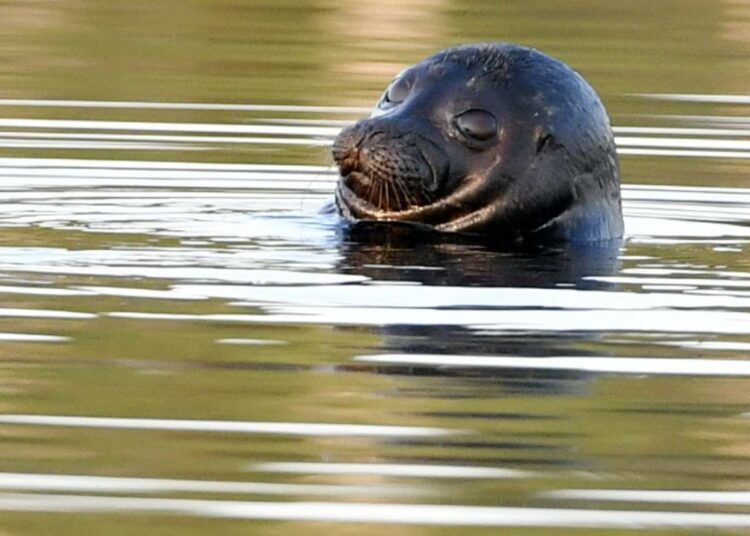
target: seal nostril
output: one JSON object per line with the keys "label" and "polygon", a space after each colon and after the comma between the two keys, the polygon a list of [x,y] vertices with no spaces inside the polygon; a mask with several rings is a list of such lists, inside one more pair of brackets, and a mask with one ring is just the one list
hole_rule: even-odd
{"label": "seal nostril", "polygon": [[334,141],[332,148],[332,153],[333,157],[337,164],[341,163],[351,151],[351,147],[340,134]]}
{"label": "seal nostril", "polygon": [[348,175],[353,171],[357,169],[359,160],[358,155],[357,149],[353,149],[346,153],[341,159],[337,159],[337,164],[338,164],[341,175]]}
{"label": "seal nostril", "polygon": [[356,155],[365,137],[365,129],[362,128],[362,121],[353,125],[347,127],[341,130],[334,140],[332,147],[332,154],[336,163],[340,165],[345,161],[351,159],[353,154],[356,162]]}
{"label": "seal nostril", "polygon": [[332,149],[332,153],[334,160],[339,168],[340,174],[345,176],[353,171],[357,167],[359,159],[359,149],[351,143],[351,138],[341,134],[335,139]]}

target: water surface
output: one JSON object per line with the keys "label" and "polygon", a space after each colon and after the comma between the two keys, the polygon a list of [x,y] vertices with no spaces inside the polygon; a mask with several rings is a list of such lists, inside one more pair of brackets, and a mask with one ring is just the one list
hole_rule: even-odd
{"label": "water surface", "polygon": [[[117,5],[67,1],[0,5],[6,30],[0,38],[0,296],[0,532],[10,534],[209,534],[369,533],[442,534],[465,530],[522,534],[713,533],[720,528],[744,533],[750,526],[750,453],[746,444],[750,415],[750,100],[747,95],[750,4],[742,1],[627,3],[614,10],[598,2],[534,3],[391,1],[370,6],[329,2],[133,2]],[[627,240],[617,246],[500,253],[472,243],[426,239],[398,228],[348,229],[320,209],[330,201],[336,178],[327,149],[339,128],[363,115],[399,69],[452,42],[505,39],[538,47],[573,64],[599,89],[611,112],[623,168]]]}

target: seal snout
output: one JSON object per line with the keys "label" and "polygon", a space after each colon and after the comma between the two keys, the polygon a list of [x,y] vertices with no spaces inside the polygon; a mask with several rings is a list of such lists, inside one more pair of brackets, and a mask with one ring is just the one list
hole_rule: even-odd
{"label": "seal snout", "polygon": [[332,154],[342,176],[345,177],[358,168],[359,162],[359,146],[362,142],[363,136],[362,132],[356,126],[344,128],[335,139],[332,148]]}
{"label": "seal snout", "polygon": [[351,127],[344,129],[337,137],[333,145],[333,155],[341,176],[340,184],[349,189],[356,197],[384,213],[403,210],[430,202],[435,180],[433,168],[425,159],[419,148],[419,141],[412,136],[400,131],[392,131],[374,120],[364,120]]}

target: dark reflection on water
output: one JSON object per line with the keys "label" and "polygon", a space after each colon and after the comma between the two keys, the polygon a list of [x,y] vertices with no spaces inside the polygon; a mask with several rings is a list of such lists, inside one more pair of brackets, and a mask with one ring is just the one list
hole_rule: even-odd
{"label": "dark reflection on water", "polygon": [[[597,279],[615,274],[620,264],[618,253],[623,242],[617,241],[588,245],[544,246],[505,250],[484,246],[475,238],[440,235],[408,226],[361,223],[343,228],[341,248],[341,271],[353,273],[384,284],[401,281],[424,286],[463,289],[470,287],[529,288],[613,289],[615,285]],[[483,398],[501,391],[506,394],[549,395],[583,394],[587,386],[582,381],[590,375],[581,371],[520,370],[478,370],[470,366],[462,367],[459,362],[452,368],[389,365],[373,367],[373,371],[386,374],[448,376],[454,380],[433,392],[422,390],[400,390],[393,397]],[[534,356],[564,355],[571,352],[569,339],[558,334],[552,337],[507,335],[501,337],[475,333],[473,329],[460,325],[421,326],[417,325],[392,325],[377,329],[380,339],[378,350],[392,353],[423,354],[511,355]],[[485,306],[486,310],[529,308],[499,301]],[[447,310],[460,310],[468,305],[444,305]],[[474,385],[471,378],[480,378],[483,388]],[[578,335],[577,342],[587,337]],[[442,417],[457,418],[449,414]]]}
{"label": "dark reflection on water", "polygon": [[589,278],[614,275],[619,265],[618,256],[622,241],[614,241],[587,245],[547,246],[531,246],[516,249],[487,247],[473,237],[462,237],[455,235],[442,235],[406,225],[390,224],[361,223],[343,227],[341,239],[342,270],[365,276],[372,279],[390,281],[407,281],[426,285],[520,287],[550,288],[568,286],[581,289],[612,286]]}

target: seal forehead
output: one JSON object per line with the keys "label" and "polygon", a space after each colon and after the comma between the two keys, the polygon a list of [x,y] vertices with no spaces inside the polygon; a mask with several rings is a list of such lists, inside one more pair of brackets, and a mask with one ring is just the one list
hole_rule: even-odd
{"label": "seal forehead", "polygon": [[404,77],[412,80],[415,93],[424,98],[445,94],[448,102],[458,108],[474,101],[476,105],[494,108],[498,106],[505,107],[518,100],[523,101],[524,109],[534,104],[528,101],[528,95],[533,94],[536,89],[549,90],[550,86],[545,81],[529,75],[526,71],[539,72],[540,62],[544,63],[546,57],[531,49],[514,45],[500,44],[481,44],[477,45],[464,45],[440,52],[407,70]]}
{"label": "seal forehead", "polygon": [[507,74],[513,55],[519,52],[523,53],[531,50],[520,47],[512,47],[490,44],[481,44],[479,45],[465,45],[448,49],[437,54],[428,60],[438,64],[452,64],[460,66],[468,70],[476,70],[484,77],[497,81],[502,80]]}
{"label": "seal forehead", "polygon": [[[404,78],[411,81],[413,89],[412,96],[420,102],[419,110],[424,110],[426,106],[434,111],[446,110],[455,112],[472,104],[487,107],[491,107],[505,100],[504,91],[506,85],[503,81],[507,68],[499,69],[499,63],[483,64],[476,58],[472,60],[462,54],[460,62],[441,55],[431,58],[405,71]],[[484,69],[496,69],[490,73]]]}

